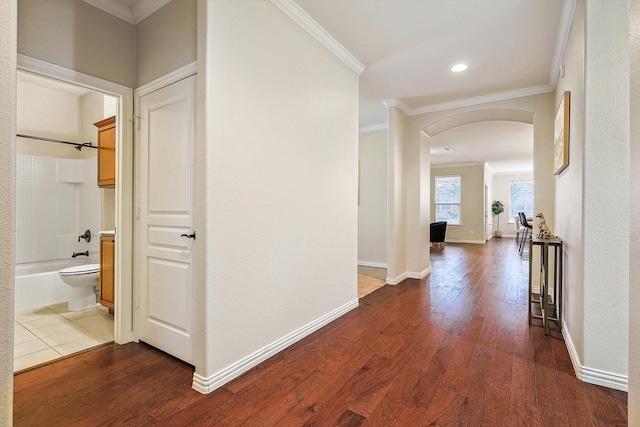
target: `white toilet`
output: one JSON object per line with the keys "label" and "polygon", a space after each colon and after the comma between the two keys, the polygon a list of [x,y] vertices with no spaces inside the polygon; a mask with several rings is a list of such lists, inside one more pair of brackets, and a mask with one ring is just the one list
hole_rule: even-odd
{"label": "white toilet", "polygon": [[68,311],[80,311],[96,307],[97,301],[96,295],[100,268],[100,264],[86,264],[71,267],[59,270],[59,276],[63,282],[71,286],[68,305]]}

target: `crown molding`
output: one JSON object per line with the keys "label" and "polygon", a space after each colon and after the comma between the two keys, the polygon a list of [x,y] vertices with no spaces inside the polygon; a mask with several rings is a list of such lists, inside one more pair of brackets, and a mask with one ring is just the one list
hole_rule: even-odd
{"label": "crown molding", "polygon": [[170,2],[172,0],[142,0],[135,8],[130,8],[115,0],[82,0],[91,5],[117,17],[131,24],[136,25],[155,12]]}
{"label": "crown molding", "polygon": [[551,92],[555,89],[548,85],[541,85],[532,87],[496,93],[492,94],[469,98],[421,107],[411,109],[406,113],[411,116],[439,111],[476,105],[499,101],[527,96],[542,94]]}
{"label": "crown molding", "polygon": [[577,0],[564,0],[561,14],[560,23],[557,34],[556,43],[549,76],[549,86],[555,90],[563,60],[574,16],[577,3]]}
{"label": "crown molding", "polygon": [[272,3],[315,38],[354,71],[360,76],[366,67],[359,60],[337,41],[319,24],[310,16],[293,0],[271,0]]}
{"label": "crown molding", "polygon": [[382,130],[387,130],[388,128],[388,124],[386,123],[381,123],[379,124],[361,127],[359,129],[359,133],[364,133]]}
{"label": "crown molding", "polygon": [[411,112],[412,111],[410,107],[399,98],[393,98],[395,99],[390,99],[383,101],[383,103],[387,108],[396,107],[398,108],[406,114],[408,115],[412,115]]}

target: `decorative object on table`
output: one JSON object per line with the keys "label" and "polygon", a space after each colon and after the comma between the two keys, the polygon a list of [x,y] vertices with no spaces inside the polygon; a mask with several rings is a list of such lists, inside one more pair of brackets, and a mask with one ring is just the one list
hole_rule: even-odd
{"label": "decorative object on table", "polygon": [[495,216],[496,214],[498,218],[497,227],[495,233],[494,232],[495,237],[499,238],[502,237],[502,233],[499,228],[499,215],[504,212],[504,207],[502,202],[500,201],[494,201],[492,204],[492,211]]}
{"label": "decorative object on table", "polygon": [[555,117],[554,132],[554,174],[557,175],[561,173],[569,164],[569,129],[570,107],[570,91],[565,91],[563,95]]}
{"label": "decorative object on table", "polygon": [[542,212],[540,212],[536,214],[536,218],[538,218],[538,225],[537,223],[538,232],[537,237],[541,239],[549,239],[555,237],[551,232],[547,224],[546,225],[546,221]]}

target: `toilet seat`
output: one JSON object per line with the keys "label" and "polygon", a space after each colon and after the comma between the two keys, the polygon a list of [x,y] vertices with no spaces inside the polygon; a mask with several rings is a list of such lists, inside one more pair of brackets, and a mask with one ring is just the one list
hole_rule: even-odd
{"label": "toilet seat", "polygon": [[59,271],[60,276],[70,276],[97,273],[100,271],[100,264],[86,264],[84,265],[80,265],[66,268]]}

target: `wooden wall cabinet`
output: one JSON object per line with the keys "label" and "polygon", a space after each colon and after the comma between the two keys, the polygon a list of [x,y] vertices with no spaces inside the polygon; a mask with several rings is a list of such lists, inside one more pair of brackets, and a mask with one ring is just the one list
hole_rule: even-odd
{"label": "wooden wall cabinet", "polygon": [[110,309],[109,312],[113,314],[114,308],[114,275],[115,235],[103,234],[100,238],[100,304]]}
{"label": "wooden wall cabinet", "polygon": [[112,116],[93,124],[98,128],[98,177],[97,179],[99,187],[115,187],[116,163],[116,117]]}

